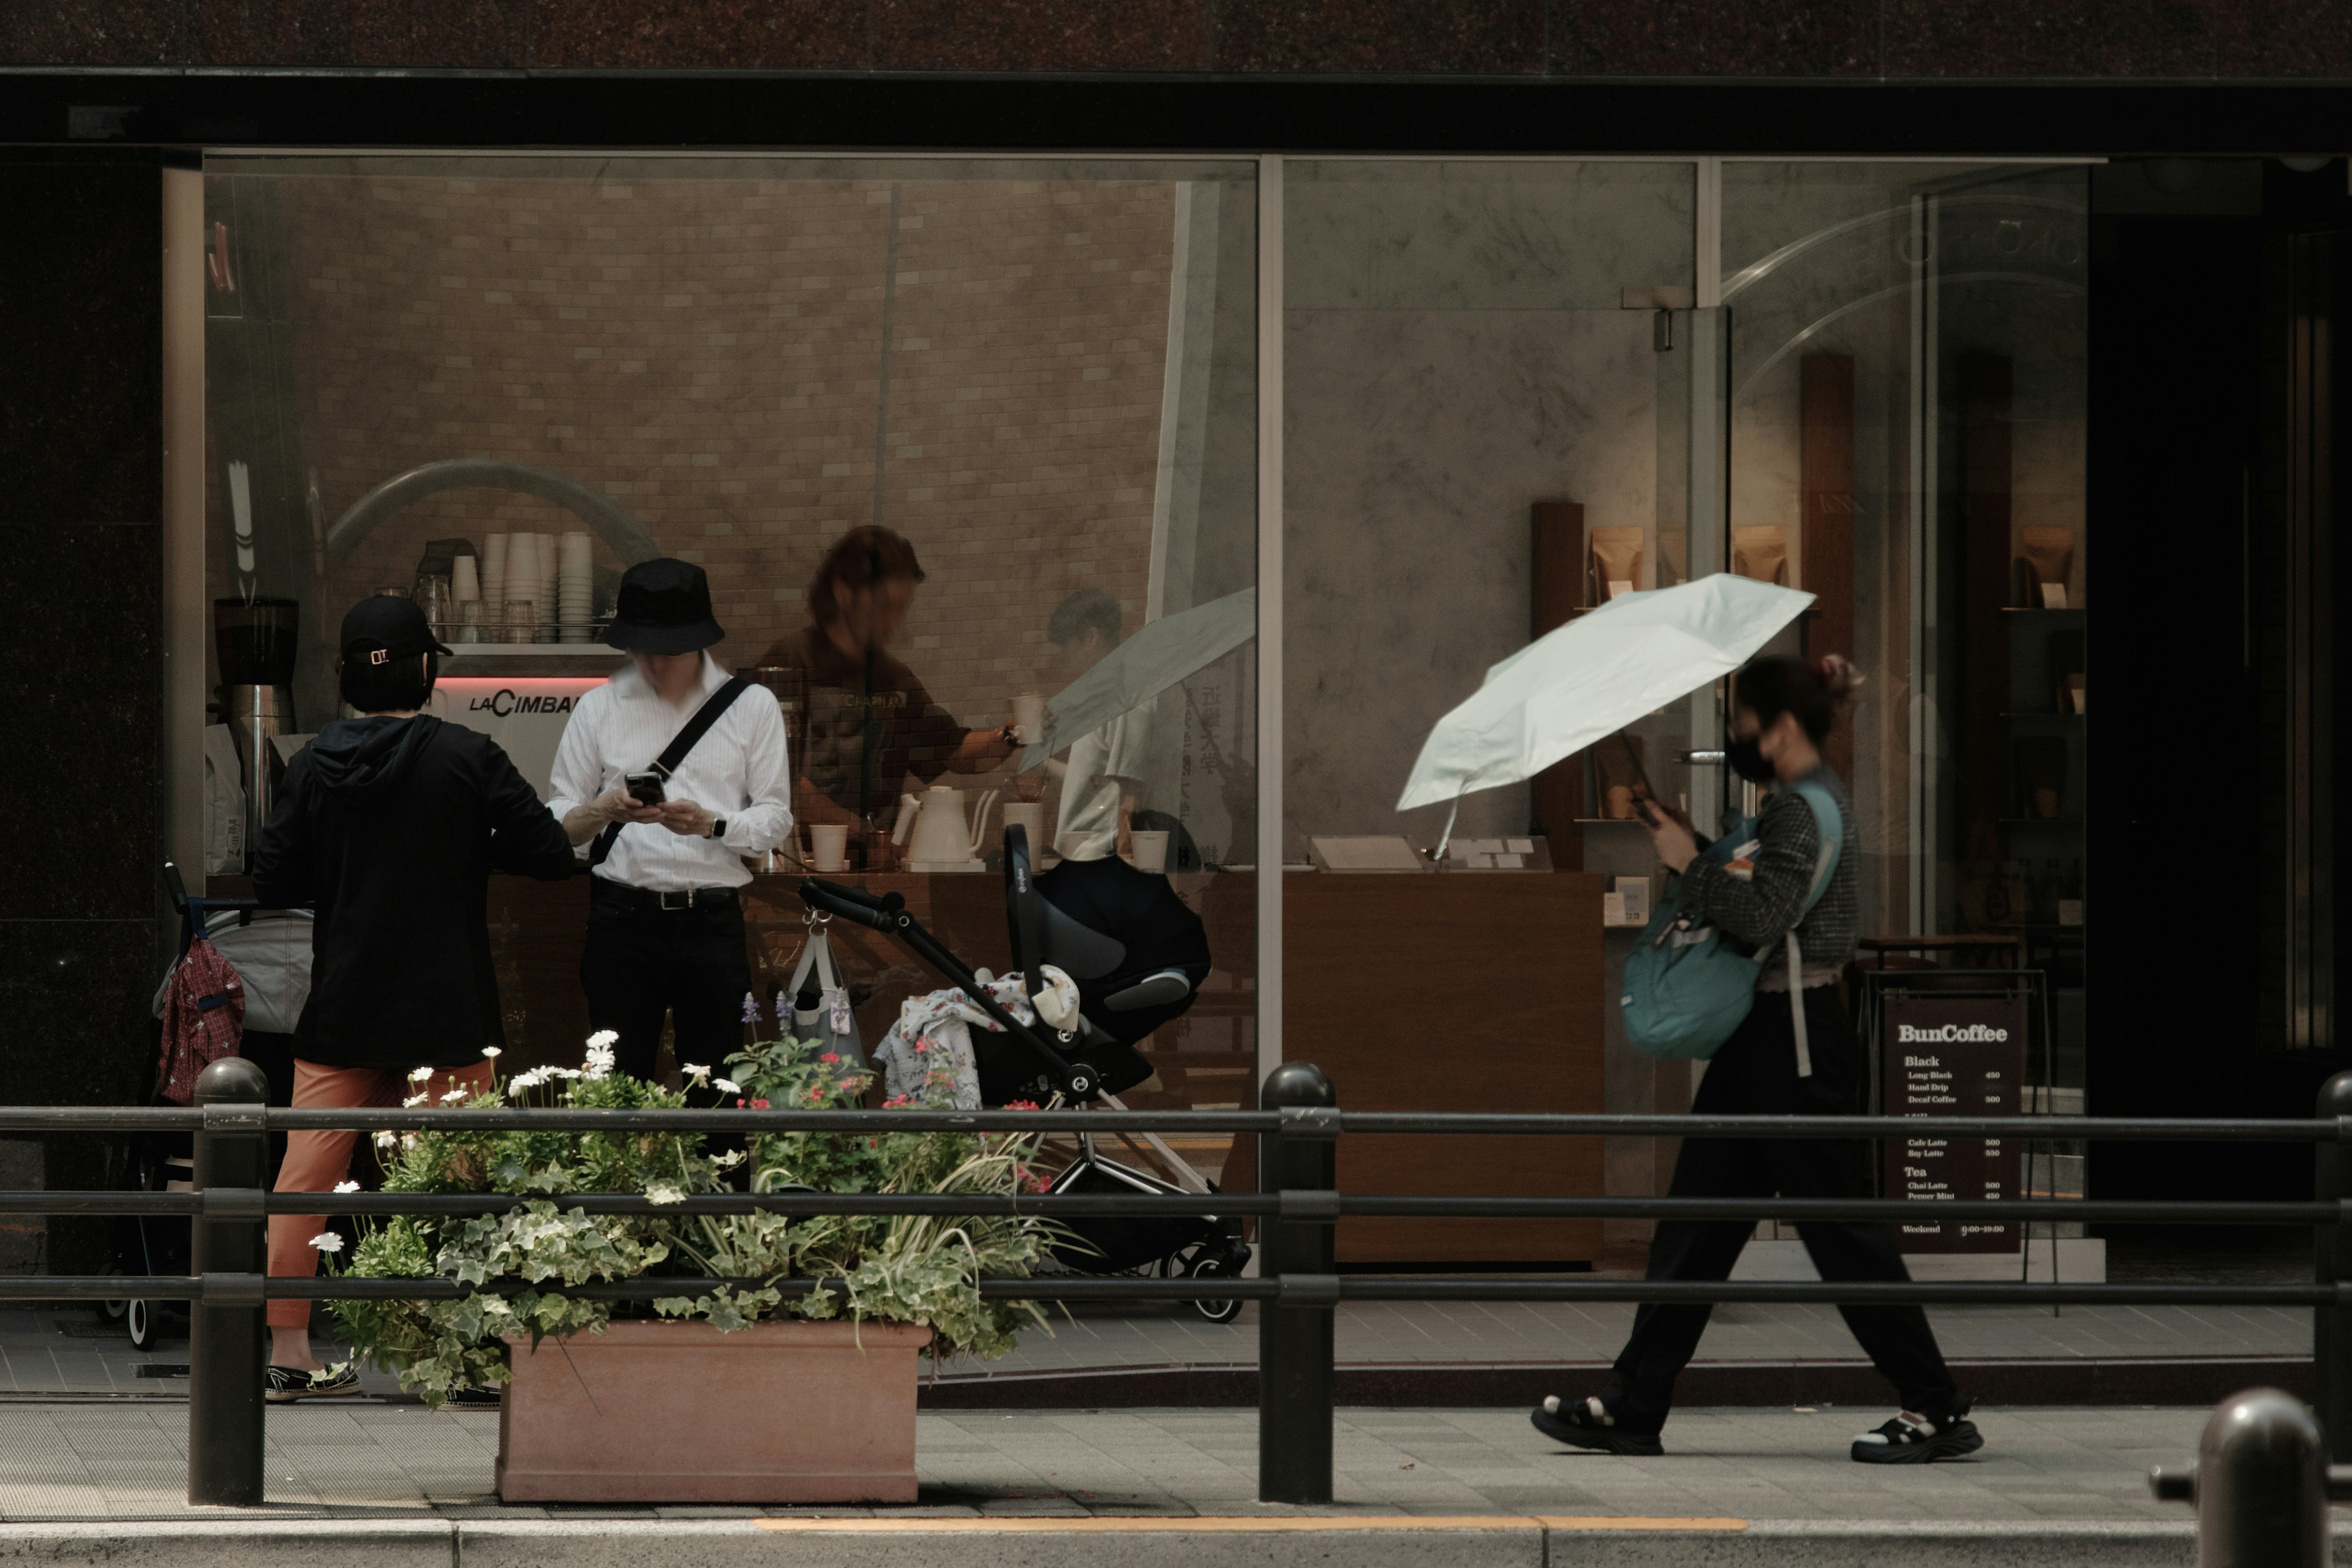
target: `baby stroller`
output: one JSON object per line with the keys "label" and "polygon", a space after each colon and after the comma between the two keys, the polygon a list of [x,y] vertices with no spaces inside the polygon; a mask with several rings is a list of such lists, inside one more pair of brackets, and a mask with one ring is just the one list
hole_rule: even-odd
{"label": "baby stroller", "polygon": [[[247,996],[241,1055],[261,1066],[271,1082],[271,1102],[282,1105],[291,1101],[293,1026],[309,991],[310,911],[266,910],[251,898],[212,898],[189,892],[177,865],[164,862],[163,880],[179,923],[179,956],[184,957],[199,933],[207,937],[237,971]],[[191,1267],[190,1221],[184,1216],[136,1215],[122,1220],[114,1247],[128,1289],[138,1276],[185,1276]],[[134,1133],[128,1142],[124,1184],[134,1191],[181,1192],[194,1189],[193,1139],[191,1133]],[[186,1331],[184,1304],[128,1296],[94,1304],[100,1321],[123,1323],[134,1349],[143,1352]],[[142,1099],[158,1104],[157,1063],[152,1051]],[[151,1003],[151,1015],[160,1018],[171,976],[168,971]],[[285,1135],[272,1134],[271,1175]]]}
{"label": "baby stroller", "polygon": [[[1066,861],[1051,872],[1033,877],[1025,831],[1017,825],[1006,827],[1004,868],[1013,962],[1034,1002],[1046,988],[1041,971],[1048,963],[1068,974],[1079,989],[1079,1014],[1069,1030],[1024,1026],[993,1003],[972,971],[906,912],[901,895],[877,896],[820,879],[803,880],[799,892],[807,906],[891,934],[961,990],[1002,1028],[1003,1033],[975,1031],[973,1045],[982,1104],[993,1107],[1022,1098],[1125,1110],[1116,1095],[1151,1076],[1152,1067],[1134,1047],[1152,1031],[1187,1012],[1211,965],[1202,923],[1161,878],[1139,872],[1118,858]],[[1237,1218],[1208,1216],[1070,1219],[1074,1243],[1054,1249],[1055,1261],[1073,1271],[1097,1275],[1149,1270],[1165,1277],[1237,1278],[1245,1270],[1252,1254]],[[1047,1189],[1054,1194],[1211,1194],[1217,1189],[1159,1136],[1137,1134],[1166,1164],[1173,1182],[1102,1155],[1092,1134],[1080,1134],[1076,1157]],[[1194,1305],[1212,1322],[1230,1321],[1241,1309],[1237,1300],[1201,1300]]]}

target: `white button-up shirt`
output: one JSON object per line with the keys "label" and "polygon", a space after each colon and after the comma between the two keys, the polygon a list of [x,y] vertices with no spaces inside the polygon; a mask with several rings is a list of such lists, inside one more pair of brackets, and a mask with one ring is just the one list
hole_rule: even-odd
{"label": "white button-up shirt", "polygon": [[[767,691],[756,687],[740,694],[682,761],[665,786],[667,800],[694,802],[728,821],[722,838],[682,837],[659,823],[625,825],[594,875],[656,892],[744,886],[751,879],[740,858],[762,854],[782,843],[792,827],[786,735],[777,704]],[[684,705],[672,706],[651,689],[634,666],[580,699],[562,734],[551,773],[549,809],[560,822],[576,806],[618,787],[629,773],[646,771],[701,705],[729,678],[706,653],[698,690]],[[574,850],[585,860],[593,838]]]}

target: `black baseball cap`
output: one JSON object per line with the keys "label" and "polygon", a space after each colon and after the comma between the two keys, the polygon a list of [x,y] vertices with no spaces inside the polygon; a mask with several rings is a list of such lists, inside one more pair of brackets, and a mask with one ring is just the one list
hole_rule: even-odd
{"label": "black baseball cap", "polygon": [[359,601],[344,617],[341,632],[341,652],[346,662],[383,662],[372,658],[380,652],[387,660],[427,653],[450,655],[452,650],[436,640],[423,612],[412,599],[395,595],[378,595]]}
{"label": "black baseball cap", "polygon": [[675,558],[656,558],[630,566],[620,582],[614,617],[604,638],[609,646],[626,651],[669,655],[696,651],[719,643],[726,636],[714,618],[707,574],[701,566]]}

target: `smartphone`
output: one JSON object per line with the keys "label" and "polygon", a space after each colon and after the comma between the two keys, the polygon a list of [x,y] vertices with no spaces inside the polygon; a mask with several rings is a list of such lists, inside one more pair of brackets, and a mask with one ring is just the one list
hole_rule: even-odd
{"label": "smartphone", "polygon": [[1655,796],[1641,761],[1638,752],[1632,746],[1630,739],[1621,731],[1617,736],[1625,752],[1641,789],[1633,803],[1636,815],[1646,826],[1656,827],[1661,820],[1652,810],[1650,803]]}
{"label": "smartphone", "polygon": [[642,805],[650,805],[660,804],[666,800],[666,795],[661,775],[654,771],[625,773],[625,784],[630,795]]}

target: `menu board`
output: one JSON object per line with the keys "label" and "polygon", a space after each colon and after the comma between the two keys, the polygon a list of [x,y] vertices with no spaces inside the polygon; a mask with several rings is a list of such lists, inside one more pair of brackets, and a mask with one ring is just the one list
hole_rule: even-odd
{"label": "menu board", "polygon": [[[2021,1113],[2027,998],[2021,994],[1968,995],[1891,992],[1882,1003],[1885,1110],[1889,1116],[2011,1116]],[[1963,1199],[2002,1199],[2015,1194],[2021,1151],[2013,1141],[1922,1138],[1887,1141],[1885,1191],[1926,1204]],[[1900,1222],[1900,1247],[1906,1253],[2016,1252],[2022,1244],[2022,1228],[2015,1223],[1937,1221],[1926,1217]]]}

